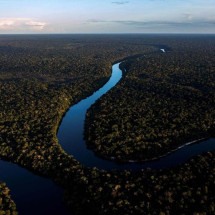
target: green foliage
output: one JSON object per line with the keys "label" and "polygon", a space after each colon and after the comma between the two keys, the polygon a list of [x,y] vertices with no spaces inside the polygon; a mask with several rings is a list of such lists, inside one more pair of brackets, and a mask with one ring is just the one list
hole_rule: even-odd
{"label": "green foliage", "polygon": [[10,192],[9,188],[7,187],[5,183],[0,182],[0,215],[16,215],[18,214],[16,208],[16,206],[13,200],[11,199]]}
{"label": "green foliage", "polygon": [[120,49],[116,46],[120,41],[119,37],[95,39],[94,36],[36,36],[2,36],[0,38],[0,97],[1,101],[0,106],[0,128],[1,132],[0,141],[0,157],[23,166],[39,174],[50,177],[64,187],[69,181],[86,183],[86,176],[82,166],[74,159],[63,151],[57,141],[56,135],[59,124],[63,115],[70,106],[76,103],[83,98],[91,94],[105,83],[110,75],[112,62],[131,54],[136,54],[139,52],[147,50],[146,46],[131,45],[125,50],[126,42]]}
{"label": "green foliage", "polygon": [[[41,175],[49,177],[66,190],[65,200],[69,208],[76,214],[208,214],[215,214],[214,192],[215,184],[215,156],[214,152],[203,154],[176,168],[162,171],[143,170],[138,172],[124,171],[125,172],[111,171],[107,172],[94,168],[90,169],[82,166],[74,158],[63,151],[57,141],[56,134],[61,119],[68,108],[103,85],[110,75],[111,63],[131,55],[147,53],[145,57],[126,61],[121,65],[128,70],[123,81],[106,96],[88,113],[88,137],[96,150],[100,147],[99,153],[107,152],[119,156],[125,156],[125,160],[137,158],[140,154],[136,148],[151,156],[160,154],[162,148],[167,151],[172,147],[176,147],[189,138],[196,138],[196,132],[201,130],[200,136],[207,134],[208,127],[210,127],[210,134],[214,132],[211,120],[214,120],[214,111],[211,107],[214,103],[214,58],[213,53],[214,36],[206,39],[159,36],[155,37],[139,35],[119,36],[74,35],[54,36],[7,36],[0,36],[0,128],[1,132],[0,141],[0,157],[18,164]],[[4,203],[0,207],[0,214],[8,214],[11,207],[7,206],[10,201],[5,196],[9,188],[0,188],[0,197]],[[166,54],[156,54],[157,47],[151,44],[167,44],[174,51]],[[188,136],[182,134],[182,119]],[[104,134],[106,149],[104,150],[101,140]],[[155,137],[161,134],[159,141]],[[173,143],[168,142],[172,137]],[[104,127],[108,132],[104,133]],[[176,145],[175,136],[178,141]],[[205,98],[200,102],[196,101]],[[89,122],[93,122],[92,127]]]}
{"label": "green foliage", "polygon": [[113,157],[120,161],[137,160],[145,160],[161,156],[187,142],[211,136],[214,131],[215,125],[215,84],[215,67],[214,46],[211,46],[211,38],[206,39],[192,40],[185,39],[170,40],[164,44],[171,46],[173,51],[165,53],[151,53],[141,57],[123,62],[121,66],[126,69],[125,78],[112,90],[103,97],[88,111],[86,131],[86,137],[88,144],[98,154],[107,158]]}

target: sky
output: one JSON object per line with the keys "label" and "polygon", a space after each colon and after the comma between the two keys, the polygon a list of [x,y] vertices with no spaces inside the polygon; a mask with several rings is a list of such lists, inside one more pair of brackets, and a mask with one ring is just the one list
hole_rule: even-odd
{"label": "sky", "polygon": [[36,33],[40,34],[47,33],[134,33],[215,33],[215,0],[0,0],[0,34],[27,34]]}

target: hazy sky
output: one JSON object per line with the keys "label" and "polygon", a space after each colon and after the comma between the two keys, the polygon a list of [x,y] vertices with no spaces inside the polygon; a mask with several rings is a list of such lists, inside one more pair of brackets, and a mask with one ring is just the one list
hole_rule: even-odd
{"label": "hazy sky", "polygon": [[215,0],[0,0],[0,34],[3,33],[215,33]]}

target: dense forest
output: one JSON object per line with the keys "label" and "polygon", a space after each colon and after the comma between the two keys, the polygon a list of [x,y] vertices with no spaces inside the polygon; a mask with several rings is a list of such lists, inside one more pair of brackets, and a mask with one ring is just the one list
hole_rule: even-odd
{"label": "dense forest", "polygon": [[113,157],[120,161],[137,160],[145,160],[158,157],[170,151],[187,142],[209,137],[215,132],[215,73],[215,47],[211,40],[189,41],[189,47],[187,44],[175,43],[171,44],[172,51],[149,54],[132,60],[126,61],[120,66],[126,68],[125,77],[123,81],[97,102],[94,106],[88,113],[88,120],[86,128],[86,136],[89,146],[93,148],[98,154],[108,158]]}
{"label": "dense forest", "polygon": [[[0,143],[0,158],[16,163],[37,174],[49,177],[65,189],[65,201],[73,214],[84,214],[88,213],[99,214],[215,214],[214,192],[215,188],[215,152],[210,152],[194,157],[186,163],[175,168],[157,171],[148,169],[137,172],[125,171],[107,171],[84,167],[71,156],[65,153],[60,146],[56,137],[57,129],[64,114],[68,108],[97,89],[105,83],[110,75],[112,63],[127,58],[121,66],[126,69],[123,80],[97,103],[89,112],[86,124],[86,136],[89,141],[89,145],[102,156],[114,156],[127,159],[144,159],[159,155],[190,139],[210,136],[214,128],[214,81],[214,52],[215,37],[186,36],[120,35],[83,35],[21,36],[0,36],[0,128],[1,132]],[[0,190],[0,196],[2,200],[2,210],[10,213],[8,208],[12,208],[16,211],[14,206],[8,206],[8,201],[6,195],[8,189],[3,183]],[[160,53],[160,43],[170,50],[166,53]],[[124,123],[124,133],[119,137],[120,128]],[[185,130],[181,127],[180,121],[185,121]],[[126,57],[139,55],[136,59]],[[152,128],[154,119],[157,127]],[[162,127],[164,117],[166,128]],[[110,133],[103,133],[107,128]],[[200,103],[196,99],[204,99]],[[117,120],[125,120],[118,124]],[[104,142],[107,147],[103,149]],[[136,149],[141,150],[140,154]]]}
{"label": "dense forest", "polygon": [[16,205],[15,204],[13,200],[11,199],[10,192],[9,188],[7,187],[5,183],[0,182],[0,215],[17,215]]}

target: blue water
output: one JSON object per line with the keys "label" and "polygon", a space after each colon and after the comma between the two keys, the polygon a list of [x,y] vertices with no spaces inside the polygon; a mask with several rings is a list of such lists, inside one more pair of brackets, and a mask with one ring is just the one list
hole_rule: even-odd
{"label": "blue water", "polygon": [[5,182],[11,191],[11,195],[17,206],[17,209],[20,215],[49,215],[47,214],[58,215],[60,214],[65,215],[70,215],[67,211],[63,202],[63,189],[59,187],[53,182],[49,179],[38,176],[23,168],[15,164],[8,162],[0,160],[0,180]]}
{"label": "blue water", "polygon": [[95,155],[93,151],[87,148],[86,143],[84,139],[84,127],[86,112],[100,97],[106,93],[114,86],[119,82],[122,77],[122,72],[119,68],[119,63],[113,65],[112,70],[112,75],[109,81],[101,88],[91,96],[84,99],[77,104],[71,107],[66,114],[63,119],[59,128],[57,135],[59,142],[65,151],[73,156],[82,164],[88,167],[96,167],[100,169],[110,170],[114,169],[121,170],[129,169],[134,170],[138,170],[146,168],[160,169],[173,167],[182,163],[186,161],[190,158],[196,155],[209,151],[215,150],[215,139],[211,139],[196,143],[191,145],[187,145],[181,148],[176,151],[171,153],[166,156],[156,160],[140,163],[126,163],[124,164],[118,163],[112,160],[106,160],[99,157]]}

